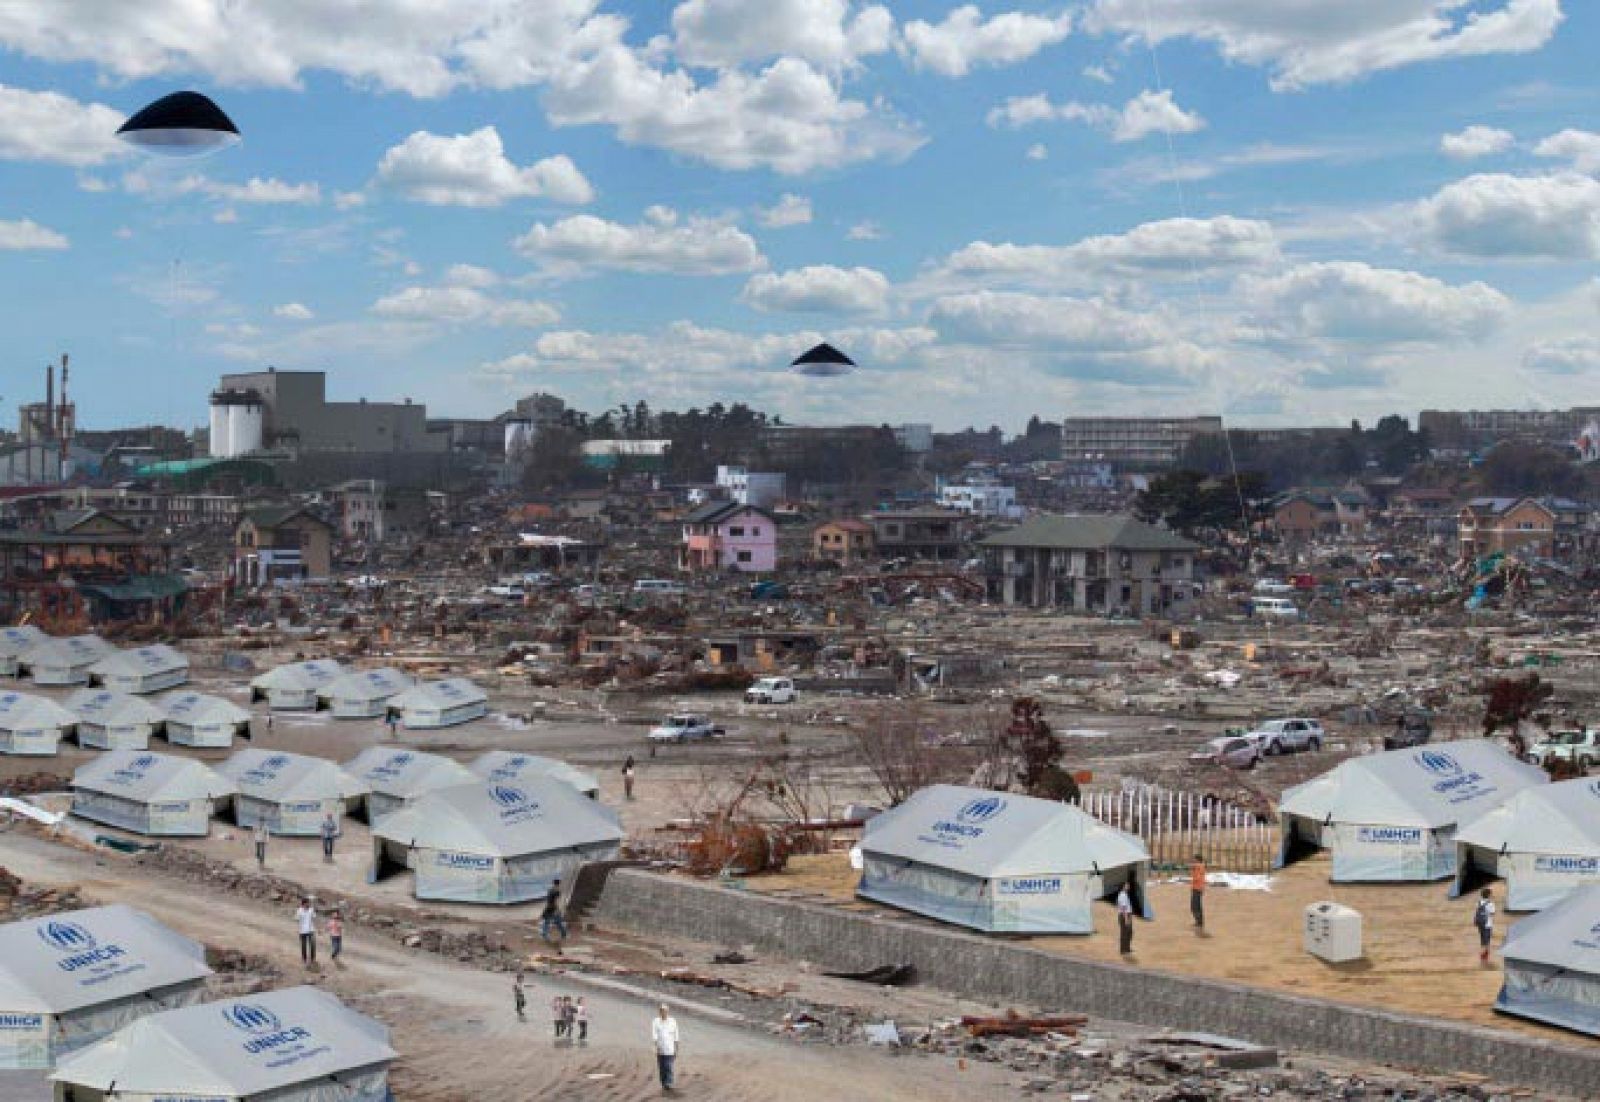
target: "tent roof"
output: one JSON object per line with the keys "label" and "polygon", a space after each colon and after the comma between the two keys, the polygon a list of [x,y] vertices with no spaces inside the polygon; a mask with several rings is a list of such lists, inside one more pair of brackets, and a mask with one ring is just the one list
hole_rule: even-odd
{"label": "tent roof", "polygon": [[420,751],[374,746],[363,751],[344,766],[344,770],[353,777],[369,785],[372,791],[407,799],[435,789],[476,782],[477,778],[467,767],[447,757]]}
{"label": "tent roof", "polygon": [[140,1018],[99,1043],[61,1059],[52,1079],[106,1091],[114,1083],[120,1093],[245,1097],[393,1061],[399,1055],[389,1046],[387,1030],[379,1022],[351,1010],[332,995],[313,987],[298,986],[167,1011]]}
{"label": "tent roof", "polygon": [[1572,972],[1600,977],[1600,884],[1590,884],[1573,890],[1557,904],[1539,913],[1522,919],[1510,928],[1502,953],[1508,962],[1518,961],[1548,965]]}
{"label": "tent roof", "polygon": [[272,802],[353,797],[366,794],[371,789],[365,782],[350,775],[336,763],[318,757],[259,749],[242,749],[217,767],[217,772],[233,782],[241,794]]}
{"label": "tent roof", "polygon": [[570,785],[548,776],[525,776],[514,784],[504,782],[463,784],[432,791],[381,821],[373,828],[373,835],[410,846],[500,857],[513,857],[619,840],[624,836],[614,812],[579,794]]}
{"label": "tent roof", "polygon": [[338,662],[331,659],[314,659],[281,665],[260,675],[251,681],[252,689],[321,689],[342,677],[348,671]]}
{"label": "tent roof", "polygon": [[152,675],[179,669],[185,670],[189,669],[189,659],[173,648],[160,644],[113,652],[90,668],[92,672],[103,677],[109,674],[138,675]]}
{"label": "tent roof", "polygon": [[0,729],[11,730],[44,727],[67,727],[76,723],[76,717],[54,701],[45,697],[12,692],[0,692]]}
{"label": "tent roof", "polygon": [[209,722],[231,722],[236,724],[249,721],[251,714],[248,710],[224,698],[213,695],[190,692],[178,692],[165,695],[160,702],[167,718],[191,725],[197,725]]}
{"label": "tent roof", "polygon": [[386,667],[376,669],[352,671],[330,682],[320,690],[322,695],[330,697],[335,695],[365,699],[387,698],[397,694],[414,684],[410,677],[398,670]]}
{"label": "tent roof", "polygon": [[114,750],[105,752],[77,769],[72,777],[72,788],[109,794],[140,802],[179,801],[230,795],[236,791],[232,782],[202,762],[175,755],[135,750]]}
{"label": "tent roof", "polygon": [[31,650],[37,647],[49,637],[33,624],[10,627],[0,628],[0,656],[13,657]]}
{"label": "tent roof", "polygon": [[860,846],[865,852],[911,860],[981,878],[1090,871],[1095,867],[1107,869],[1146,860],[1150,857],[1141,840],[1100,822],[1074,805],[965,786],[937,785],[920,790],[904,803],[869,820]]}
{"label": "tent roof", "polygon": [[81,635],[72,637],[43,639],[38,646],[26,652],[26,660],[29,664],[54,665],[88,665],[99,661],[115,652],[116,648],[110,643],[96,635]]}
{"label": "tent roof", "polygon": [[1317,778],[1284,791],[1279,812],[1320,821],[1435,828],[1472,822],[1517,792],[1549,781],[1542,769],[1518,761],[1497,744],[1481,738],[1378,753],[1350,759]]}
{"label": "tent roof", "polygon": [[[200,980],[209,975],[203,946],[167,928],[145,913],[120,904],[66,912],[0,926],[0,1012],[60,1014],[165,987]],[[64,959],[94,950],[115,947],[121,954],[93,965],[63,968]]]}
{"label": "tent roof", "polygon": [[390,700],[391,706],[401,708],[432,708],[444,710],[487,701],[487,692],[466,678],[451,678],[438,681],[420,682]]}
{"label": "tent roof", "polygon": [[1600,856],[1600,779],[1575,779],[1522,790],[1460,831],[1456,841],[1498,851],[1522,853],[1583,856]]}
{"label": "tent roof", "polygon": [[470,768],[476,776],[486,781],[516,783],[528,777],[546,776],[565,782],[584,795],[599,790],[599,782],[594,776],[559,760],[535,755],[499,750],[493,750],[485,753],[472,762]]}
{"label": "tent roof", "polygon": [[125,693],[101,689],[82,689],[72,694],[65,702],[66,710],[72,713],[80,720],[104,726],[116,724],[148,723],[153,724],[164,720],[165,714],[159,707],[144,698]]}

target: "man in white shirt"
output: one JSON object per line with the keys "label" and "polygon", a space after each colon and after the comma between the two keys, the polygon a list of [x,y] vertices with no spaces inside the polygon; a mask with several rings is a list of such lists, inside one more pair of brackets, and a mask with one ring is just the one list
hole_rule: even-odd
{"label": "man in white shirt", "polygon": [[652,1036],[657,1057],[658,1071],[663,1092],[675,1091],[675,1061],[678,1050],[679,1035],[678,1024],[670,1014],[666,1004],[661,1004],[658,1009],[658,1017],[652,1021]]}
{"label": "man in white shirt", "polygon": [[316,924],[316,913],[309,898],[303,896],[295,913],[300,943],[300,948],[303,962],[308,966],[314,965],[316,960],[316,946],[315,942]]}
{"label": "man in white shirt", "polygon": [[1496,910],[1491,888],[1486,887],[1481,890],[1479,901],[1475,908],[1473,922],[1478,931],[1480,940],[1480,963],[1488,964],[1489,960]]}
{"label": "man in white shirt", "polygon": [[1133,939],[1133,908],[1131,896],[1128,886],[1124,883],[1116,898],[1116,903],[1120,942],[1119,946],[1120,954],[1125,956],[1131,954]]}

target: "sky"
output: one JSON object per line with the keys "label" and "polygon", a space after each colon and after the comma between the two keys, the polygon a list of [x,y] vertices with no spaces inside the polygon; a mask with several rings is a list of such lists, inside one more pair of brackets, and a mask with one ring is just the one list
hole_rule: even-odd
{"label": "sky", "polygon": [[[1329,425],[1428,408],[1558,408],[1600,400],[1600,74],[1600,4],[1560,0],[1082,0],[1072,4],[733,0],[3,0],[0,10],[0,330],[6,335],[0,419],[43,394],[42,366],[69,351],[80,425],[203,424],[206,396],[221,373],[266,368],[327,370],[330,398],[426,401],[432,416],[490,416],[537,390],[593,411],[640,399],[659,409],[744,401],[798,423],[930,421],[942,429],[1094,414],[1220,413],[1235,425]],[[243,143],[202,159],[157,159],[114,138],[126,115],[183,87],[206,92],[238,123]],[[860,370],[827,379],[794,374],[788,362],[822,338],[850,353]]]}

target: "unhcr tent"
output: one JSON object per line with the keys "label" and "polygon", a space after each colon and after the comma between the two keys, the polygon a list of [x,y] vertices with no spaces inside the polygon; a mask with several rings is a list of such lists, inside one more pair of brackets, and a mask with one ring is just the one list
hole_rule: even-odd
{"label": "unhcr tent", "polygon": [[387,701],[389,713],[399,717],[407,729],[433,729],[462,724],[487,714],[487,694],[471,681],[460,677],[433,682],[420,683]]}
{"label": "unhcr tent", "polygon": [[205,694],[186,692],[166,695],[160,702],[165,714],[165,735],[170,744],[207,748],[230,748],[236,735],[248,736],[251,713],[224,698]]}
{"label": "unhcr tent", "polygon": [[0,693],[0,753],[23,755],[51,756],[56,754],[61,740],[76,722],[76,717],[48,698],[11,692]]}
{"label": "unhcr tent", "polygon": [[48,639],[44,632],[32,625],[0,628],[0,676],[17,676],[19,672],[19,657],[25,653],[38,647]]}
{"label": "unhcr tent", "polygon": [[413,684],[412,679],[392,667],[351,672],[333,681],[319,691],[319,706],[325,707],[337,718],[365,718],[386,716],[388,702]]}
{"label": "unhcr tent", "polygon": [[338,764],[318,757],[255,749],[241,750],[217,768],[237,789],[234,805],[235,820],[240,827],[252,828],[263,821],[273,834],[316,836],[326,816],[331,814],[337,822],[368,793],[368,786],[347,774]]}
{"label": "unhcr tent", "polygon": [[534,755],[495,750],[484,753],[471,764],[470,769],[478,777],[486,781],[516,784],[527,778],[545,776],[567,783],[581,794],[592,799],[598,799],[599,783],[595,777],[559,760]]}
{"label": "unhcr tent", "polygon": [[272,710],[314,710],[317,706],[319,692],[347,673],[342,664],[330,659],[316,659],[278,666],[251,681],[252,700],[265,699]]}
{"label": "unhcr tent", "polygon": [[94,634],[57,639],[46,638],[37,646],[18,657],[19,666],[38,684],[64,686],[88,684],[92,667],[115,652],[116,647]]}
{"label": "unhcr tent", "polygon": [[72,777],[73,815],[146,835],[177,836],[205,836],[217,801],[232,796],[235,790],[232,782],[201,762],[173,755],[125,750],[110,751],[79,768]]}
{"label": "unhcr tent", "polygon": [[121,904],[67,912],[0,927],[0,1069],[38,1069],[52,1067],[59,1056],[82,1047],[145,1015],[199,1002],[209,970],[202,945],[179,935],[144,913]]}
{"label": "unhcr tent", "polygon": [[333,995],[313,987],[298,986],[172,1010],[142,1018],[95,1045],[61,1061],[51,1080],[71,1088],[74,1102],[154,1102],[159,1099],[187,1102],[384,1102],[389,1096],[388,1069],[398,1055],[390,1046],[386,1027],[348,1008]]}
{"label": "unhcr tent", "polygon": [[517,784],[479,782],[435,790],[379,821],[373,828],[375,881],[402,868],[414,869],[417,899],[510,904],[543,897],[554,879],[569,879],[585,863],[616,858],[623,833],[614,812],[574,791],[569,785],[548,777],[530,777]]}
{"label": "unhcr tent", "polygon": [[1350,759],[1317,778],[1286,790],[1279,804],[1282,844],[1278,865],[1288,863],[1310,848],[1330,848],[1333,856],[1332,881],[1403,881],[1448,879],[1456,873],[1456,832],[1522,790],[1549,782],[1548,776],[1539,768],[1518,761],[1492,741],[1477,739],[1378,753]]}
{"label": "unhcr tent", "polygon": [[346,772],[369,787],[367,817],[370,824],[401,808],[427,792],[454,785],[475,783],[478,778],[465,766],[448,757],[424,752],[383,747],[370,747],[343,766]]}
{"label": "unhcr tent", "polygon": [[1520,920],[1508,933],[1503,947],[1504,981],[1495,1010],[1600,1037],[1600,883],[1572,890],[1564,899],[1539,914]]}
{"label": "unhcr tent", "polygon": [[146,694],[174,687],[189,680],[189,660],[174,648],[164,645],[151,645],[115,652],[89,668],[92,682],[112,690],[132,694]]}
{"label": "unhcr tent", "polygon": [[983,931],[1018,933],[1092,933],[1092,902],[1113,895],[1126,882],[1142,913],[1150,856],[1140,839],[1107,826],[1074,805],[968,787],[938,785],[917,791],[908,801],[867,821],[861,845],[864,867],[857,896]]}
{"label": "unhcr tent", "polygon": [[1457,833],[1457,878],[1454,895],[1472,888],[1481,875],[1498,876],[1507,881],[1507,909],[1515,911],[1541,910],[1560,901],[1569,891],[1587,884],[1600,884],[1600,779],[1576,779],[1522,790]]}
{"label": "unhcr tent", "polygon": [[165,713],[153,704],[136,696],[104,689],[83,689],[71,694],[64,707],[76,717],[76,737],[80,746],[102,749],[146,749],[157,727],[165,721]]}

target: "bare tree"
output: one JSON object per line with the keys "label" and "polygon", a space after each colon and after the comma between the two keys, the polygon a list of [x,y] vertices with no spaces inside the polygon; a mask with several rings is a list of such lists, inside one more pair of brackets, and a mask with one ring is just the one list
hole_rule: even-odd
{"label": "bare tree", "polygon": [[862,726],[850,728],[858,750],[866,766],[891,806],[898,806],[920,789],[939,783],[993,783],[975,778],[989,773],[989,766],[996,762],[994,721],[979,710],[951,722],[947,717],[935,723],[918,700],[885,702],[872,712]]}

